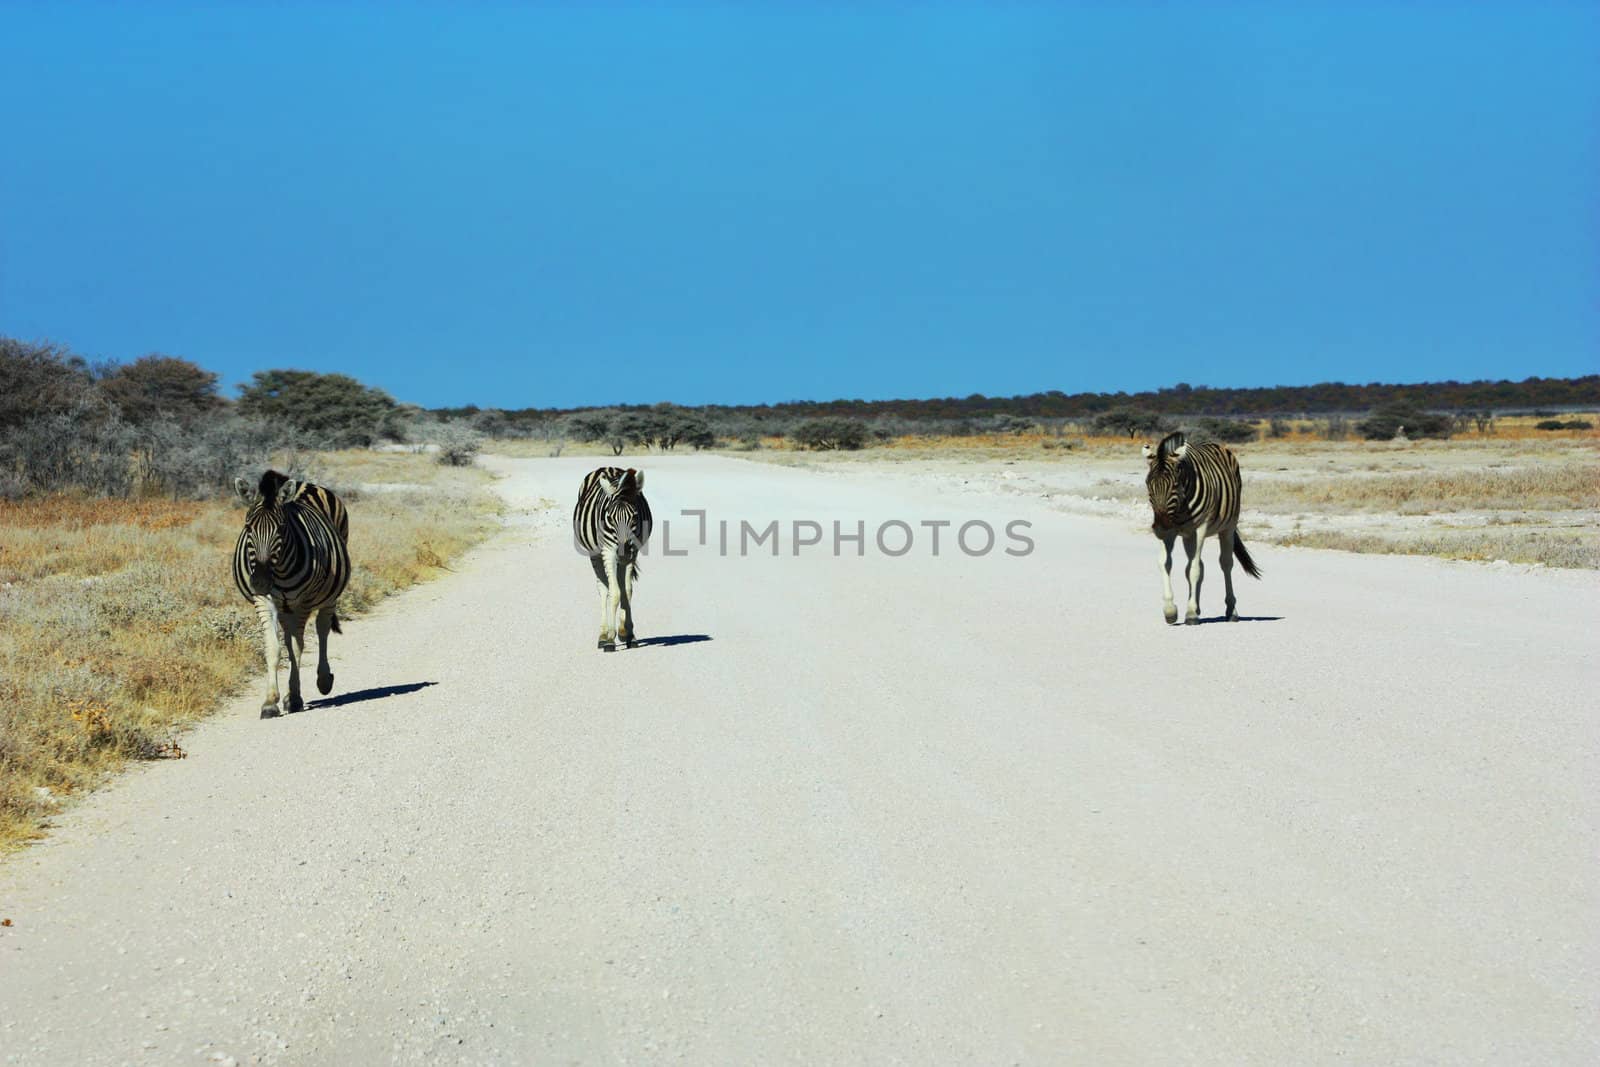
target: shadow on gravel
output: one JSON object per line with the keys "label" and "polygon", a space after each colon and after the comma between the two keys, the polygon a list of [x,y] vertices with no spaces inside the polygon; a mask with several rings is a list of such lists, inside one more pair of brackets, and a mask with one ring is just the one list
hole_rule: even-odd
{"label": "shadow on gravel", "polygon": [[[1285,617],[1277,616],[1240,616],[1236,621],[1240,623],[1248,623],[1282,621]],[[1201,618],[1198,624],[1226,623],[1226,616],[1214,616],[1207,618]]]}
{"label": "shadow on gravel", "polygon": [[361,690],[309,702],[304,710],[308,711],[341,706],[412,693],[427,687],[437,685],[437,682],[419,682],[399,685],[378,687]]}
{"label": "shadow on gravel", "polygon": [[680,634],[639,639],[634,646],[634,650],[650,647],[664,647],[705,642],[713,640],[710,636],[705,634]]}

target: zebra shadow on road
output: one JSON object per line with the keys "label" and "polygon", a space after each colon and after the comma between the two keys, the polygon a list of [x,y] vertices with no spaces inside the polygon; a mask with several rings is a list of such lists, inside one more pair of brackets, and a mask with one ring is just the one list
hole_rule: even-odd
{"label": "zebra shadow on road", "polygon": [[409,694],[434,685],[438,682],[427,681],[397,685],[376,687],[351,692],[312,701],[306,704],[304,711],[338,707],[395,696]]}
{"label": "zebra shadow on road", "polygon": [[[1284,617],[1278,616],[1239,616],[1236,621],[1240,623],[1249,623],[1283,621]],[[1208,617],[1203,617],[1199,620],[1199,624],[1223,623],[1228,621],[1224,615]]]}
{"label": "zebra shadow on road", "polygon": [[711,637],[706,634],[677,634],[642,638],[637,640],[632,650],[636,651],[640,649],[651,647],[666,647],[712,641]]}

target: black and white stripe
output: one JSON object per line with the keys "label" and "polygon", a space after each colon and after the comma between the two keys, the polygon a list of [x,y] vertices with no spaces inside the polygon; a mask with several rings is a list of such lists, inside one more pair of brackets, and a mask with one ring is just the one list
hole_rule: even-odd
{"label": "black and white stripe", "polygon": [[1226,590],[1226,617],[1230,622],[1238,619],[1232,581],[1232,568],[1235,554],[1247,574],[1258,579],[1261,575],[1236,532],[1241,503],[1242,487],[1239,466],[1231,450],[1219,443],[1189,443],[1181,432],[1167,435],[1153,451],[1147,443],[1142,450],[1148,461],[1147,492],[1153,512],[1152,530],[1162,542],[1162,565],[1165,619],[1175,624],[1177,616],[1170,575],[1173,540],[1182,537],[1188,560],[1189,596],[1185,620],[1189,625],[1199,621],[1199,596],[1203,570],[1199,550],[1208,536],[1217,536]]}
{"label": "black and white stripe", "polygon": [[633,469],[603,467],[589,473],[583,480],[572,518],[575,546],[589,557],[600,589],[601,613],[598,647],[610,651],[618,640],[633,648],[635,642],[632,605],[634,583],[638,575],[638,556],[650,537],[652,520],[649,505],[643,493],[644,473]]}
{"label": "black and white stripe", "polygon": [[322,695],[330,692],[334,678],[327,657],[328,633],[340,631],[335,607],[350,578],[351,564],[348,552],[348,516],[344,505],[331,490],[268,470],[255,488],[241,478],[234,480],[237,493],[249,505],[233,557],[233,576],[240,593],[255,604],[263,625],[269,688],[261,710],[264,717],[277,714],[279,697],[277,678],[280,633],[289,653],[289,712],[302,709],[299,670],[306,621],[315,614],[319,647],[317,685]]}

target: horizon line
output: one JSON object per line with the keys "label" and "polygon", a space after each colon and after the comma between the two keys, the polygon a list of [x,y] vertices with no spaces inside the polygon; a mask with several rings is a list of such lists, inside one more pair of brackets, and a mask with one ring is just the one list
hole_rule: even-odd
{"label": "horizon line", "polygon": [[[1090,397],[1134,397],[1177,392],[1187,382],[1177,382],[1169,385],[1130,391],[1044,389],[1029,393],[1001,394],[970,393],[963,395],[905,396],[870,398],[841,396],[823,400],[798,398],[777,401],[692,403],[669,399],[561,405],[508,407],[473,403],[431,406],[412,404],[428,411],[444,411],[474,408],[480,411],[539,411],[564,412],[655,407],[665,405],[684,408],[769,408],[798,405],[930,403],[941,401],[1017,401],[1058,394],[1063,398]],[[1536,381],[1580,382],[1600,377],[1600,372],[1581,375],[1548,375],[1532,374],[1519,378],[1436,379],[1412,381],[1358,381],[1326,380],[1301,384],[1277,383],[1269,385],[1189,385],[1186,393],[1260,391],[1280,389],[1304,390],[1325,386],[1399,389],[1449,385],[1464,386],[1509,384],[1520,385]]]}

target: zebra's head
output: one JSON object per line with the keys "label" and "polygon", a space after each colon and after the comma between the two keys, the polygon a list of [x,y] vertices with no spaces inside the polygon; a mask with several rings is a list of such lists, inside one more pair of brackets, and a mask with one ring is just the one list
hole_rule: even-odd
{"label": "zebra's head", "polygon": [[248,505],[241,540],[244,564],[248,567],[251,590],[260,596],[270,593],[274,561],[279,557],[283,540],[285,506],[294,500],[302,488],[301,482],[269,469],[262,476],[258,485],[253,487],[244,478],[236,478],[234,483],[237,494]]}
{"label": "zebra's head", "polygon": [[[648,507],[644,502],[643,493],[644,473],[630,467],[614,478],[601,475],[600,486],[606,497],[605,509],[606,521],[613,528],[618,544],[632,544],[637,550],[643,547],[636,526],[641,510],[648,516]],[[642,537],[649,538],[648,518],[646,518]]]}
{"label": "zebra's head", "polygon": [[1183,433],[1174,433],[1166,436],[1154,449],[1147,443],[1143,446],[1142,452],[1148,463],[1146,482],[1147,492],[1157,526],[1174,526],[1181,506],[1180,469],[1189,447]]}

